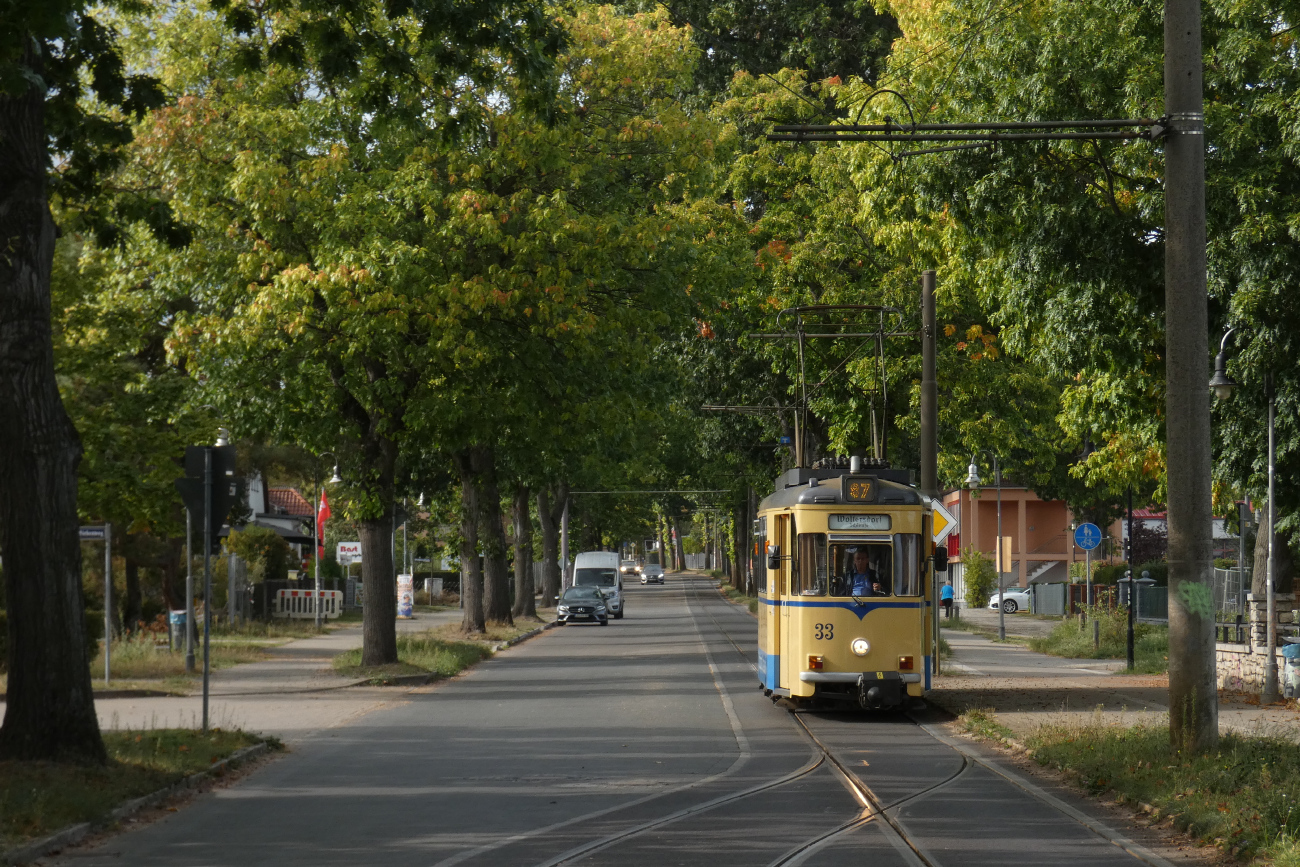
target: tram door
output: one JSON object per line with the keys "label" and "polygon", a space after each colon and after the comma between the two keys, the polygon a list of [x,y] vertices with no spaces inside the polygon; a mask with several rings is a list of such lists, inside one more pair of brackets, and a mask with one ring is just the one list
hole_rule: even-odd
{"label": "tram door", "polygon": [[776,536],[781,550],[780,567],[776,574],[774,594],[780,601],[778,617],[773,618],[774,634],[772,644],[779,654],[778,677],[777,687],[790,689],[794,674],[790,643],[793,634],[790,620],[791,606],[785,598],[790,592],[792,570],[795,564],[795,534],[793,516],[787,513],[776,516]]}

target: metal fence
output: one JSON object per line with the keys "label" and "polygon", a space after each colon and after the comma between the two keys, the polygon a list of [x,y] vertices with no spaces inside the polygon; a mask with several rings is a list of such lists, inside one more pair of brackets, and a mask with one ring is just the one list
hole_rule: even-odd
{"label": "metal fence", "polygon": [[699,553],[695,554],[685,554],[686,568],[689,570],[706,570],[713,568],[709,562],[710,558],[708,554],[704,553]]}
{"label": "metal fence", "polygon": [[1215,567],[1213,571],[1212,588],[1217,612],[1229,614],[1242,614],[1246,613],[1245,598],[1250,588],[1251,578],[1248,570],[1239,568],[1223,569]]}

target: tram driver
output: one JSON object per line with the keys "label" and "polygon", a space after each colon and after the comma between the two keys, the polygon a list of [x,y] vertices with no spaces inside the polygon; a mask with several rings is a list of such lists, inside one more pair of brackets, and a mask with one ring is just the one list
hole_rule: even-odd
{"label": "tram driver", "polygon": [[849,578],[849,595],[866,597],[886,595],[877,572],[871,568],[869,554],[865,547],[859,547],[854,551],[852,568]]}

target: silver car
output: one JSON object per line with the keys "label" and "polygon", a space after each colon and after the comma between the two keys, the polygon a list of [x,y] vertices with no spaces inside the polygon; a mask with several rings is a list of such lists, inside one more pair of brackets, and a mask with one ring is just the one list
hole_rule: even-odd
{"label": "silver car", "polygon": [[651,583],[664,584],[664,571],[661,565],[655,564],[648,564],[642,567],[640,579],[641,584],[645,585]]}

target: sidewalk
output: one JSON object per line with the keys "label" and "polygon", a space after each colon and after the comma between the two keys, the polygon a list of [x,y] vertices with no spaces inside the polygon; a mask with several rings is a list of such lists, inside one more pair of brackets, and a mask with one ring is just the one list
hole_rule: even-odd
{"label": "sidewalk", "polygon": [[[1025,614],[1014,614],[1012,615],[1003,615],[1007,636],[1034,638],[1045,637],[1061,622],[1061,618],[1041,619]],[[962,619],[981,628],[995,631],[998,629],[999,611],[987,608],[961,608],[959,613]]]}
{"label": "sidewalk", "polygon": [[[290,744],[321,730],[335,727],[384,705],[403,700],[404,689],[360,686],[357,680],[334,674],[330,663],[335,655],[361,646],[362,628],[357,625],[267,649],[271,659],[213,672],[210,677],[209,720],[213,727],[238,728],[276,736]],[[198,728],[202,719],[201,685],[192,695],[96,699],[96,708],[102,728],[142,730],[169,727]],[[461,611],[453,610],[422,614],[413,620],[397,620],[397,632],[418,632],[461,620]]]}

